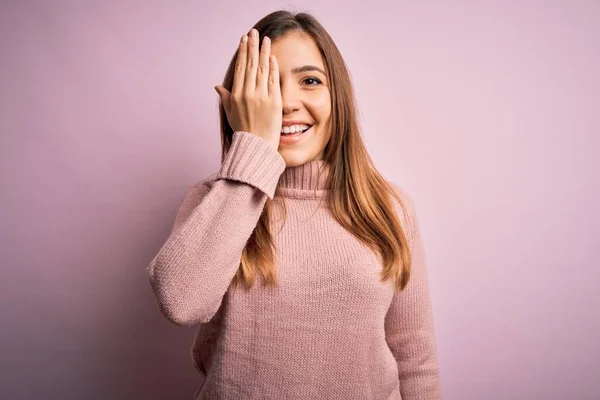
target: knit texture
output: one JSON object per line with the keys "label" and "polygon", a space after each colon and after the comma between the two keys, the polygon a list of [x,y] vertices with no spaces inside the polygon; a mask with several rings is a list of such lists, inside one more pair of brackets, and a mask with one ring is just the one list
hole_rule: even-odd
{"label": "knit texture", "polygon": [[[191,350],[194,366],[204,379],[194,399],[361,399],[441,399],[437,354],[424,250],[412,200],[404,190],[394,184],[409,211],[407,216],[398,204],[396,208],[409,239],[413,256],[411,276],[406,290],[398,293],[392,280],[382,284],[379,275],[382,266],[374,253],[340,225],[331,215],[327,202],[330,192],[326,185],[329,165],[320,159],[299,166],[287,167],[281,155],[262,138],[249,132],[238,131],[233,134],[233,142],[216,177],[206,179],[195,185],[185,197],[178,211],[171,234],[147,267],[150,283],[162,313],[173,323],[184,326],[199,325]],[[271,229],[276,247],[277,287],[264,286],[260,273],[249,292],[241,283],[235,291],[230,284],[240,264],[241,252],[254,229],[268,198],[273,199],[277,185],[286,205],[287,217],[284,223],[281,208],[274,205]]]}

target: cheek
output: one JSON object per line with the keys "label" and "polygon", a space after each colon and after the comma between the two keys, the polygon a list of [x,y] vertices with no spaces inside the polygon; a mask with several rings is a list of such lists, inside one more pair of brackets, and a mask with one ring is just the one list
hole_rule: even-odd
{"label": "cheek", "polygon": [[331,113],[331,106],[330,97],[328,92],[323,92],[325,93],[319,95],[312,99],[311,104],[311,112],[315,118],[318,122],[323,123],[327,121]]}

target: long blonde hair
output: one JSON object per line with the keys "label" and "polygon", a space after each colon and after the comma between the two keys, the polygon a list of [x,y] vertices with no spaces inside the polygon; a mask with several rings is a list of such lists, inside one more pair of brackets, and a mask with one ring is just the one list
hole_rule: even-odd
{"label": "long blonde hair", "polygon": [[[392,197],[396,200],[407,216],[406,207],[395,185],[385,180],[376,169],[365,148],[360,132],[355,106],[354,93],[347,67],[335,43],[320,23],[310,14],[279,10],[266,15],[254,26],[259,32],[260,44],[265,34],[274,42],[277,38],[293,31],[303,32],[311,37],[319,48],[329,74],[332,108],[331,120],[332,135],[324,150],[323,158],[330,168],[327,185],[331,189],[330,206],[333,217],[346,229],[375,252],[383,264],[380,275],[382,282],[394,278],[396,288],[402,290],[407,284],[410,276],[411,260],[410,247],[395,207]],[[247,289],[254,285],[256,270],[261,273],[265,284],[274,286],[276,282],[275,249],[272,235],[269,229],[273,202],[278,199],[279,187],[276,187],[274,200],[268,199],[255,228],[242,252],[240,266],[231,284],[236,288],[240,280]],[[222,148],[221,159],[222,163],[232,143],[233,131],[229,124],[222,102],[219,106]],[[232,90],[237,54],[237,50],[230,63],[222,84],[228,91]]]}

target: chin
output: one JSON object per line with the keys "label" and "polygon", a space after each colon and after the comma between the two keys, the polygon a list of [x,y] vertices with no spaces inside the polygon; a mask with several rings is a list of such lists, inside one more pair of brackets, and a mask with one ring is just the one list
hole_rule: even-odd
{"label": "chin", "polygon": [[283,156],[284,159],[286,163],[286,167],[293,167],[302,165],[310,160],[306,159],[300,159],[296,157],[289,157]]}
{"label": "chin", "polygon": [[293,167],[302,165],[314,159],[313,157],[307,157],[306,155],[298,154],[294,154],[297,152],[291,151],[282,151],[281,154],[285,161],[287,167]]}

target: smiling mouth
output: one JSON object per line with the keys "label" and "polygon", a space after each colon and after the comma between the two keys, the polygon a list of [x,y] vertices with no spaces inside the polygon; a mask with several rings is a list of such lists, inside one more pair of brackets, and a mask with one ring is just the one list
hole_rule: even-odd
{"label": "smiling mouth", "polygon": [[298,135],[296,136],[303,134],[313,127],[313,125],[310,126],[304,130],[299,131],[297,132],[289,133],[285,133],[281,132],[280,135],[283,136],[289,136]]}

